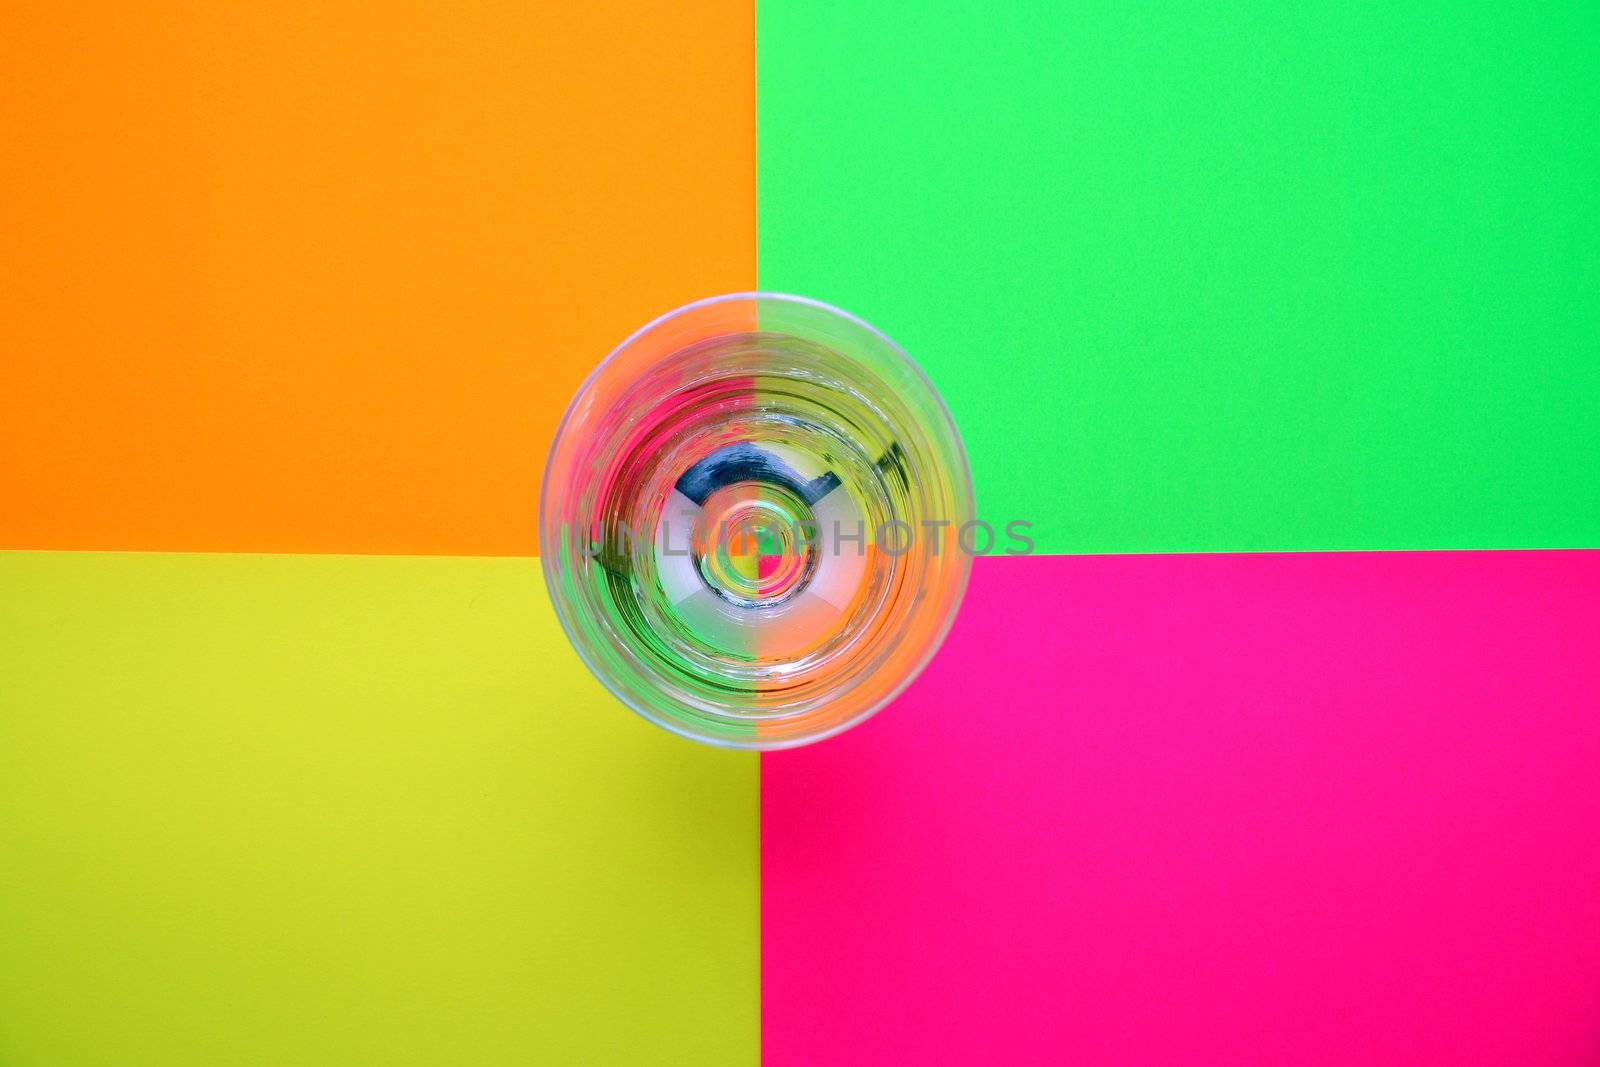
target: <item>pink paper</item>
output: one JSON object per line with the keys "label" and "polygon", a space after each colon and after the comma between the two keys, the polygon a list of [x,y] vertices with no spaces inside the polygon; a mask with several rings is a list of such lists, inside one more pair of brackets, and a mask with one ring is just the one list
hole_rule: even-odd
{"label": "pink paper", "polygon": [[1600,1053],[1600,552],[1073,557],[980,560],[957,627],[931,667],[896,704],[860,728],[813,748],[763,756],[763,1039],[767,1066],[864,1063],[1313,1064],[1597,1064]]}

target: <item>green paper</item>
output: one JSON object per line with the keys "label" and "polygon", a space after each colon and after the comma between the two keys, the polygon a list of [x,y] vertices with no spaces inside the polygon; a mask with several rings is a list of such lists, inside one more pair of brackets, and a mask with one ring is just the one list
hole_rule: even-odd
{"label": "green paper", "polygon": [[1126,552],[1587,547],[1600,545],[1600,42],[1600,9],[1591,4],[1232,5],[1111,2],[937,5],[759,0],[758,18],[759,280],[762,289],[801,292],[855,311],[896,338],[927,370],[953,410],[971,456],[980,514],[992,522],[1031,519],[1041,552]]}
{"label": "green paper", "polygon": [[758,766],[755,756],[693,745],[645,723],[609,697],[578,663],[547,603],[536,559],[528,559],[0,553],[0,1063],[153,1065],[488,1064],[627,1062],[750,1063],[758,1058]]}

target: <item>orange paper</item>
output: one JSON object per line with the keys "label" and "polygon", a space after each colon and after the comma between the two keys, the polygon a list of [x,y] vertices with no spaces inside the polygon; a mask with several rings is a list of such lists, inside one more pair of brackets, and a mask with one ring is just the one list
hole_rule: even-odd
{"label": "orange paper", "polygon": [[393,5],[9,4],[0,19],[4,144],[0,169],[0,548],[455,554],[533,554],[541,465],[561,412],[587,371],[642,321],[694,298],[755,285],[753,6],[720,1],[694,6]]}

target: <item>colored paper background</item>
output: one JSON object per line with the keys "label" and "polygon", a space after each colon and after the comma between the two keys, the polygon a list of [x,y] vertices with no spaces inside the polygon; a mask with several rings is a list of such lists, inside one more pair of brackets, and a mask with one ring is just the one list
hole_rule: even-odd
{"label": "colored paper background", "polygon": [[758,13],[759,283],[805,293],[863,314],[914,353],[947,397],[972,457],[980,511],[993,520],[1032,519],[1043,552],[1123,552],[1580,547],[1600,546],[1600,481],[1593,475],[1600,424],[1600,78],[1600,22],[1592,5],[1404,2],[1373,6],[1102,2],[939,5],[760,0]]}
{"label": "colored paper background", "polygon": [[[0,548],[297,554],[0,553],[0,1063],[751,1062],[909,1061],[1591,1063],[1600,1053],[1596,553],[1395,554],[1395,549],[1600,547],[1600,315],[1600,22],[1583,5],[1395,4],[1376,10],[1083,3],[920,7],[893,2],[374,8],[344,1],[308,6],[9,4],[0,20]],[[587,369],[632,329],[673,305],[758,283],[833,301],[884,328],[923,364],[957,415],[987,518],[1027,518],[1049,554],[1391,550],[1377,553],[983,560],[951,643],[907,697],[855,734],[761,764],[681,743],[628,716],[583,672],[548,610],[534,560],[535,545],[539,476],[558,415]]]}
{"label": "colored paper background", "polygon": [[587,673],[558,630],[534,559],[0,553],[0,1063],[136,1065],[609,1062],[752,1062],[758,1037],[757,758],[687,744],[622,711]]}
{"label": "colored paper background", "polygon": [[1197,1064],[1592,1064],[1600,1054],[1600,787],[1600,619],[1600,552],[1093,557],[981,560],[948,645],[895,707],[828,744],[763,757],[763,1047],[767,1067],[816,1063]]}

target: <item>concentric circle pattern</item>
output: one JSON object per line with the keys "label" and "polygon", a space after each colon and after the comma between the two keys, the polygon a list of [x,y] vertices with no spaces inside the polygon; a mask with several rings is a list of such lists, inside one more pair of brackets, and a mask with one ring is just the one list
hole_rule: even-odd
{"label": "concentric circle pattern", "polygon": [[928,380],[886,336],[842,311],[799,297],[738,293],[689,305],[654,321],[623,343],[585,382],[566,414],[549,458],[541,510],[542,564],[559,618],[584,661],[618,697],[648,719],[691,738],[731,747],[782,748],[820,739],[863,719],[891,699],[932,656],[956,612],[971,567],[956,534],[974,515],[967,461],[949,413]]}

